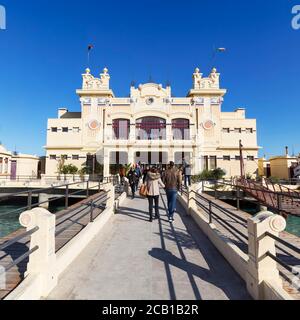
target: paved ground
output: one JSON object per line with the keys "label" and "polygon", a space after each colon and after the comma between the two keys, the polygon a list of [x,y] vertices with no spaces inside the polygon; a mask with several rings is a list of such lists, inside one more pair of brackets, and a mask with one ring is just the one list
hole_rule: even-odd
{"label": "paved ground", "polygon": [[134,200],[126,199],[120,211],[112,220],[102,233],[97,236],[88,247],[63,274],[58,285],[48,298],[53,300],[60,299],[86,299],[90,300],[97,299],[104,300],[108,299],[169,300],[196,299],[200,300],[217,299],[250,299],[244,283],[189,217],[185,216],[182,208],[178,207],[179,213],[173,226],[166,220],[165,202],[165,195],[160,202],[161,219],[152,223],[148,222],[147,203],[145,199],[138,198]]}

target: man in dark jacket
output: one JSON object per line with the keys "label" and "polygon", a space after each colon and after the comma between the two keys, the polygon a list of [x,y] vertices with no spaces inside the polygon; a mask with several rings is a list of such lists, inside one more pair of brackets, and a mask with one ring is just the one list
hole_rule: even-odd
{"label": "man in dark jacket", "polygon": [[174,214],[176,210],[177,194],[181,187],[182,181],[182,176],[179,171],[179,170],[176,169],[174,162],[170,162],[168,169],[165,172],[163,179],[165,185],[168,202],[168,210],[169,222],[173,223],[174,219]]}
{"label": "man in dark jacket", "polygon": [[136,186],[138,182],[139,178],[134,167],[132,167],[129,172],[127,176],[128,180],[129,180],[129,184],[131,188],[132,192],[132,199],[134,199],[135,198]]}

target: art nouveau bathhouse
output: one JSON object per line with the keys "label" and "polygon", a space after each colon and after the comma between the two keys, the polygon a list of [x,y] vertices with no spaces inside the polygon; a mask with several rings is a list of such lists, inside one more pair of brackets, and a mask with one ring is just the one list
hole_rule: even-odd
{"label": "art nouveau bathhouse", "polygon": [[193,85],[186,97],[172,97],[171,87],[153,83],[142,84],[137,87],[131,86],[129,97],[116,97],[110,85],[110,76],[105,68],[99,79],[92,75],[89,69],[82,75],[83,79],[82,89],[76,91],[80,98],[81,112],[70,112],[66,109],[59,109],[57,119],[48,119],[47,154],[46,175],[53,175],[57,173],[57,167],[59,159],[64,158],[66,163],[72,163],[80,169],[82,165],[90,164],[97,154],[97,161],[104,164],[104,175],[108,176],[110,172],[110,165],[118,163],[124,164],[133,163],[156,164],[160,163],[165,164],[172,160],[180,164],[183,158],[192,165],[194,174],[200,173],[204,169],[213,169],[217,167],[225,169],[228,177],[240,175],[239,139],[243,141],[244,151],[245,169],[246,173],[257,174],[257,165],[256,161],[259,148],[257,144],[256,120],[245,118],[245,109],[239,108],[232,112],[222,112],[221,108],[226,91],[220,88],[219,79],[220,75],[214,68],[208,77],[204,77],[197,67],[193,75]]}

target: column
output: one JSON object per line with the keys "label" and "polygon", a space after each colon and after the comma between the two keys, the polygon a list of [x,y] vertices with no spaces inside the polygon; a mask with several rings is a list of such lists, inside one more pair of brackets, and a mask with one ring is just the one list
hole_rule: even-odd
{"label": "column", "polygon": [[104,168],[103,173],[104,177],[109,177],[110,175],[110,153],[108,148],[104,148],[104,160],[103,158]]}
{"label": "column", "polygon": [[131,147],[129,147],[128,150],[128,164],[134,164],[135,160],[134,162],[134,149]]}

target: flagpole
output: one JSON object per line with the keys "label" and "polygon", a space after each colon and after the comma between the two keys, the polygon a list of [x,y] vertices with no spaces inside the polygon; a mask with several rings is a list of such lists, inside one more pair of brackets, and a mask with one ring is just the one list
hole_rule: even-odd
{"label": "flagpole", "polygon": [[88,52],[87,56],[88,64],[88,68],[90,68],[90,53],[93,48],[94,48],[93,45],[89,44],[91,45],[88,45]]}

